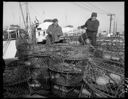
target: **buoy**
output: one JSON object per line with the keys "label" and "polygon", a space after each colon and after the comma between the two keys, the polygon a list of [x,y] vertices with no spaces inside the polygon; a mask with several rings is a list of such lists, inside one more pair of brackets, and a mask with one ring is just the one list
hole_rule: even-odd
{"label": "buoy", "polygon": [[110,76],[115,82],[116,80],[116,83],[119,83],[121,81],[121,77],[118,75],[111,73]]}
{"label": "buoy", "polygon": [[120,59],[120,58],[116,56],[112,56],[112,60],[114,60],[119,61]]}
{"label": "buoy", "polygon": [[104,76],[103,76],[96,78],[96,83],[99,85],[105,85],[110,82],[109,81],[108,77]]}
{"label": "buoy", "polygon": [[30,66],[31,64],[31,62],[27,61],[26,60],[25,65]]}
{"label": "buoy", "polygon": [[105,59],[111,59],[111,55],[107,54],[104,54],[103,57]]}
{"label": "buoy", "polygon": [[82,92],[82,94],[91,95],[91,94],[87,89],[83,89]]}

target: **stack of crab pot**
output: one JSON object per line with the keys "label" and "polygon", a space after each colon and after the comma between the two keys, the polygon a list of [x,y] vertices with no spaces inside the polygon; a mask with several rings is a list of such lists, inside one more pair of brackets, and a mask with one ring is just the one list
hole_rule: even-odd
{"label": "stack of crab pot", "polygon": [[[42,94],[43,91],[44,95],[45,93],[49,93],[50,88],[49,75],[48,69],[49,57],[47,54],[47,47],[44,45],[39,46],[41,45],[35,45],[33,51],[34,52],[30,55],[29,56],[29,61],[31,64],[31,72],[32,78],[30,82],[29,81],[32,92],[33,95],[35,93]],[[37,92],[40,91],[39,93]],[[42,89],[42,92],[41,91]]]}
{"label": "stack of crab pot", "polygon": [[83,74],[84,68],[86,65],[87,60],[86,59],[87,55],[86,51],[87,51],[86,47],[78,46],[62,46],[60,45],[56,48],[60,48],[60,51],[54,51],[54,56],[52,55],[49,66],[50,77],[52,85],[52,93],[60,97],[78,97],[81,87]]}
{"label": "stack of crab pot", "polygon": [[28,82],[31,77],[30,75],[29,66],[28,66],[23,62],[25,61],[17,60],[15,61],[13,61],[6,65],[5,72],[4,70],[3,76],[3,80],[4,96],[6,98],[10,98],[23,97],[21,96],[26,95],[30,94],[29,86]]}

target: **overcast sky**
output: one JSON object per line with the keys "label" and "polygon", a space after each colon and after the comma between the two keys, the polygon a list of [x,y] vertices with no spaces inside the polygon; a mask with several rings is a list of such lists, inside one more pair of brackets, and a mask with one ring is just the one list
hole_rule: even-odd
{"label": "overcast sky", "polygon": [[[31,20],[34,21],[36,16],[38,18],[40,22],[43,22],[44,19],[49,19],[58,18],[60,26],[72,25],[75,27],[85,24],[86,20],[89,18],[90,18],[92,12],[96,12],[98,13],[98,17],[96,18],[100,21],[100,25],[99,30],[109,30],[110,18],[111,17],[107,16],[107,13],[112,13],[116,14],[115,19],[117,22],[118,31],[124,31],[124,2],[28,2],[28,4]],[[3,9],[3,26],[8,26],[11,24],[19,24],[19,25],[23,24],[23,22],[21,12],[19,5],[19,2],[4,2]],[[22,6],[25,14],[25,2],[22,2]],[[113,23],[114,21],[114,16],[113,18]]]}

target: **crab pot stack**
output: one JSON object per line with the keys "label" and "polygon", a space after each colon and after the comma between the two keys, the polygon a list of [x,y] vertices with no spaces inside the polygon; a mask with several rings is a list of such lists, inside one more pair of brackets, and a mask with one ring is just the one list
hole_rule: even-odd
{"label": "crab pot stack", "polygon": [[[77,47],[75,46],[64,46],[63,49],[64,51],[59,52],[59,49],[58,52],[54,52],[54,58],[52,55],[52,57],[49,63],[50,63],[48,69],[49,67],[50,76],[52,87],[52,92],[53,94],[58,96],[61,97],[78,97],[79,95],[80,90],[82,83],[83,72],[87,62],[86,57],[87,57],[86,54],[87,56],[85,49],[83,52],[83,48],[80,47],[79,50],[77,45]],[[81,53],[84,52],[84,54]],[[60,57],[57,56],[61,55],[60,56]],[[62,60],[60,61],[57,60]]]}
{"label": "crab pot stack", "polygon": [[[104,63],[106,62],[101,59],[92,59],[94,60],[90,62],[86,68],[88,71],[85,71],[84,75],[84,79],[83,79],[85,83],[88,87],[89,90],[88,90],[91,94],[91,97],[95,97],[110,98],[115,98],[122,97],[122,95],[121,95],[123,91],[121,91],[125,89],[123,88],[124,84],[124,68],[119,66],[120,65],[115,65],[108,63]],[[81,93],[86,94],[87,94],[87,90],[85,93],[82,91],[88,88],[87,87],[83,87],[83,90],[82,88]],[[95,63],[92,63],[93,62]]]}
{"label": "crab pot stack", "polygon": [[21,96],[26,95],[30,93],[29,89],[28,80],[30,79],[30,75],[29,68],[22,63],[24,62],[15,61],[13,62],[12,62],[9,64],[8,65],[5,69],[5,71],[3,75],[3,83],[4,93],[4,97],[10,98],[11,97],[23,97]]}
{"label": "crab pot stack", "polygon": [[38,54],[34,54],[31,58],[29,58],[30,63],[31,61],[32,69],[31,68],[32,80],[34,80],[30,82],[31,85],[33,81],[39,82],[37,83],[41,85],[38,86],[40,87],[36,89],[40,89],[39,88],[46,90],[44,89],[49,90],[50,89],[49,82],[49,78],[48,65],[49,57],[47,56],[41,56],[41,55],[39,52]]}
{"label": "crab pot stack", "polygon": [[[68,67],[66,71],[66,68],[64,67],[65,68],[61,68],[61,66],[62,64],[57,65],[59,66],[53,66],[53,69],[51,66],[49,69],[51,79],[52,85],[52,93],[60,97],[78,97],[78,96],[80,89],[82,78],[83,73],[82,73],[80,69],[79,68],[78,72],[70,71]],[[66,65],[66,63],[63,63],[63,65]]]}

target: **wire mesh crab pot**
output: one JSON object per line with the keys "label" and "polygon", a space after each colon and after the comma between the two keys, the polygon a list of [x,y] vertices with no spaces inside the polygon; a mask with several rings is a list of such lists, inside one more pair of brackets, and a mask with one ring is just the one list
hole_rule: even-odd
{"label": "wire mesh crab pot", "polygon": [[92,97],[102,97],[107,98],[111,97],[112,98],[117,98],[122,96],[120,94],[123,92],[124,88],[124,71],[123,67],[120,67],[116,66],[106,63],[104,63],[101,59],[99,60],[93,59],[93,62],[91,59],[87,67],[85,68],[89,71],[85,71],[84,77],[83,81],[84,79],[85,84],[87,84],[88,85],[90,89],[93,93],[94,96]]}
{"label": "wire mesh crab pot", "polygon": [[112,40],[110,37],[109,39],[98,41],[97,42],[98,46],[99,46],[106,50],[116,52],[124,52],[124,40],[120,40],[116,38]]}
{"label": "wire mesh crab pot", "polygon": [[29,87],[27,82],[26,81],[21,83],[20,83],[6,87],[4,87],[4,91],[5,90],[3,94],[4,96],[4,98],[14,98],[23,97],[25,95],[29,95],[30,93]]}
{"label": "wire mesh crab pot", "polygon": [[50,89],[50,84],[49,83],[50,77],[48,69],[49,59],[49,57],[47,55],[45,56],[39,53],[37,53],[30,56],[33,56],[29,58],[29,60],[32,66],[31,71],[31,75],[33,80],[36,80],[42,85],[37,89],[41,88],[46,89]]}
{"label": "wire mesh crab pot", "polygon": [[57,63],[59,64],[54,64],[50,66],[49,65],[49,69],[51,81],[52,82],[55,84],[66,86],[75,86],[80,85],[78,84],[82,81],[83,71],[81,71],[85,68],[81,66],[77,67],[73,66],[72,64],[64,63]]}
{"label": "wire mesh crab pot", "polygon": [[30,55],[33,53],[33,45],[31,44],[23,44],[24,45],[20,45],[18,48],[18,51],[20,51],[16,54],[18,54],[18,58],[19,56],[21,59],[25,59]]}
{"label": "wire mesh crab pot", "polygon": [[[30,77],[30,72],[29,67],[25,66],[25,64],[22,64],[24,63],[13,61],[15,62],[12,62],[6,67],[4,72],[3,75],[3,85],[5,86],[9,86],[14,85],[19,83],[24,82],[30,79],[31,75]],[[9,66],[10,65],[12,66]]]}
{"label": "wire mesh crab pot", "polygon": [[80,90],[80,87],[68,87],[54,84],[52,87],[52,93],[58,97],[65,98],[78,98]]}

